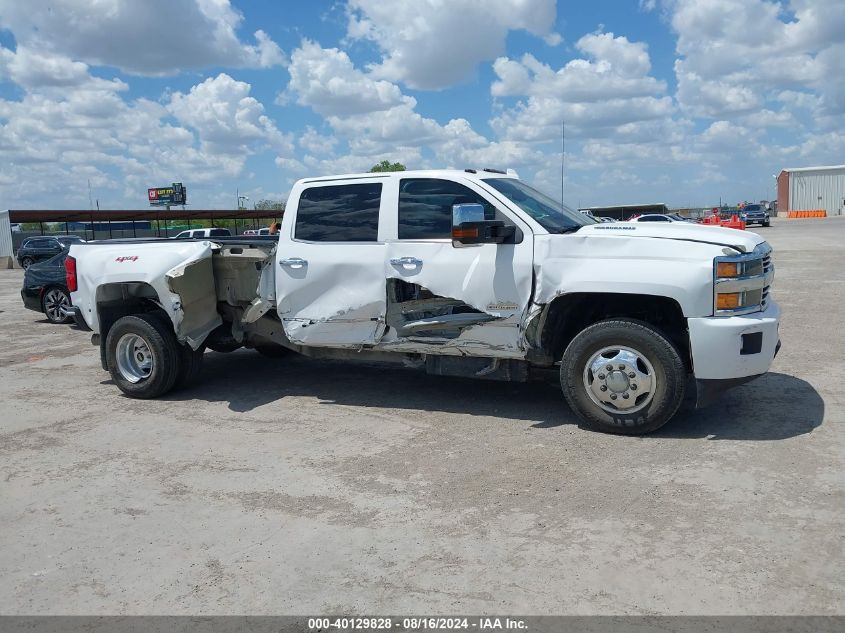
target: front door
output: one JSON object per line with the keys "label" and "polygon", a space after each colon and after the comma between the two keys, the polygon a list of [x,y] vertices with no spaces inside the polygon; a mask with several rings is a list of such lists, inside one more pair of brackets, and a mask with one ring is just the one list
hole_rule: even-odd
{"label": "front door", "polygon": [[[515,215],[495,203],[470,178],[463,182],[434,178],[401,178],[394,181],[391,216],[394,220],[385,260],[385,274],[387,285],[386,332],[380,346],[387,349],[458,355],[466,352],[489,357],[520,358],[525,353],[520,329],[531,298],[533,243],[531,229]],[[517,227],[514,244],[454,245],[451,238],[453,204],[478,203],[484,206],[487,219],[502,220]]]}
{"label": "front door", "polygon": [[276,277],[277,310],[287,336],[292,342],[303,345],[329,347],[357,347],[374,344],[384,331],[385,300],[384,267],[385,245],[378,235],[383,183],[375,177],[371,180],[338,181],[309,183],[300,188],[298,202],[283,217],[282,234],[290,236],[290,240],[281,240],[278,247]]}

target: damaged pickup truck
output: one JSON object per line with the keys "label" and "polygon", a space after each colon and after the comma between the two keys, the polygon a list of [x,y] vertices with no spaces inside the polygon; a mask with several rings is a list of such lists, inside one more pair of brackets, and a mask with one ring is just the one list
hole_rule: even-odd
{"label": "damaged pickup truck", "polygon": [[555,372],[571,409],[594,430],[642,435],[661,427],[676,414],[688,388],[696,387],[699,404],[724,387],[745,382],[766,372],[778,349],[779,308],[769,295],[774,272],[769,244],[751,232],[676,223],[656,224],[600,223],[549,198],[512,175],[492,170],[442,170],[337,176],[301,180],[293,186],[279,236],[73,244],[66,262],[67,280],[78,324],[93,331],[103,365],[123,392],[137,398],[154,398],[197,377],[206,348],[225,353],[243,346],[274,357],[296,352],[310,357],[402,363],[439,375],[517,381]]}

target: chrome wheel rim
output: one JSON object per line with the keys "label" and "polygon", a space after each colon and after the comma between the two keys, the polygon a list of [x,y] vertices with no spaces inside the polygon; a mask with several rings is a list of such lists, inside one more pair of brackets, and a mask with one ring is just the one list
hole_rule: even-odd
{"label": "chrome wheel rim", "polygon": [[49,320],[57,322],[62,321],[67,317],[68,309],[70,306],[70,302],[66,294],[60,290],[55,288],[48,291],[44,297],[44,304],[45,312]]}
{"label": "chrome wheel rim", "polygon": [[20,262],[24,270],[28,269],[32,264],[33,260],[29,258],[22,258],[24,259]]}
{"label": "chrome wheel rim", "polygon": [[136,334],[125,334],[118,341],[116,349],[116,361],[118,370],[124,379],[132,383],[136,383],[149,377],[154,367],[154,359],[148,343],[140,336]]}
{"label": "chrome wheel rim", "polygon": [[587,394],[594,403],[605,411],[615,414],[621,413],[628,414],[642,410],[652,401],[657,384],[657,380],[653,367],[644,354],[630,347],[617,345],[603,348],[594,353],[587,362],[583,374],[583,381]]}

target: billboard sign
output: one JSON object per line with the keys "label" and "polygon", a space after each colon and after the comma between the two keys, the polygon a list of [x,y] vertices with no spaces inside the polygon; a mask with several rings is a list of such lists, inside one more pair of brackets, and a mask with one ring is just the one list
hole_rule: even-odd
{"label": "billboard sign", "polygon": [[186,189],[182,183],[173,183],[170,187],[164,187],[148,188],[148,200],[151,206],[180,205],[185,205],[187,200]]}

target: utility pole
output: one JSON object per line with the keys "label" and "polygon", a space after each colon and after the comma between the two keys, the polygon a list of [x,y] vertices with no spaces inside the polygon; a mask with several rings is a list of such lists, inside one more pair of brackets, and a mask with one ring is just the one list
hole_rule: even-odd
{"label": "utility pole", "polygon": [[565,179],[565,120],[562,120],[562,133],[561,137],[562,143],[561,166],[561,204],[564,205]]}

